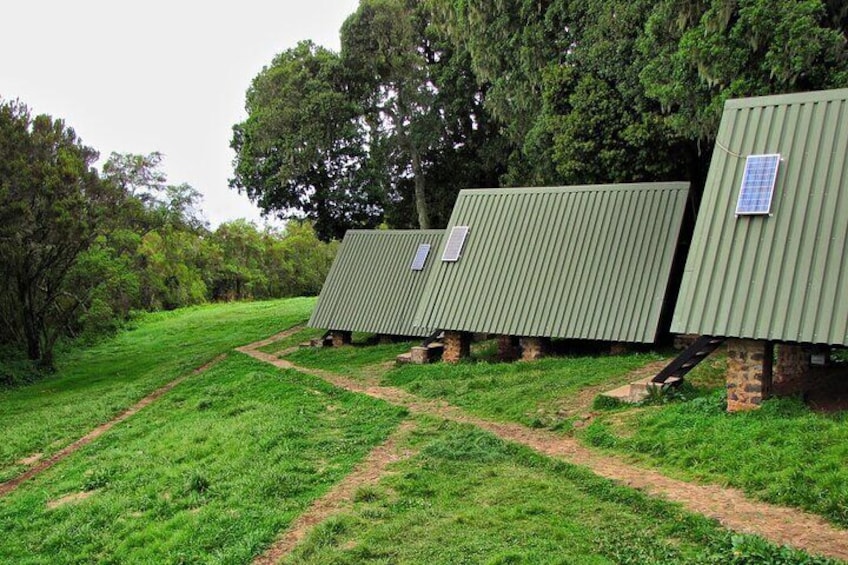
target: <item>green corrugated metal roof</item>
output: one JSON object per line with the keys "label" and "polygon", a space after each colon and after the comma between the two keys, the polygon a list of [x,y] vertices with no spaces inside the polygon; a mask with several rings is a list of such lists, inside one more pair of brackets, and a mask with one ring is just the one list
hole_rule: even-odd
{"label": "green corrugated metal roof", "polygon": [[656,336],[688,192],[688,182],[544,188],[461,190],[448,227],[467,225],[471,227],[459,262],[443,263],[439,252],[415,317],[416,324],[439,329],[512,335],[636,342],[653,342]]}
{"label": "green corrugated metal roof", "polygon": [[[393,335],[426,336],[433,332],[425,328],[412,326],[412,319],[429,271],[435,263],[444,232],[440,230],[369,231],[351,230],[346,233],[324,285],[308,325],[312,327]],[[424,243],[430,244],[431,248],[429,256],[422,271],[412,271],[411,266],[419,245]]]}
{"label": "green corrugated metal roof", "polygon": [[[848,345],[848,266],[845,261],[848,221],[848,89],[735,100],[726,102],[672,327],[675,332],[769,340]],[[747,154],[781,153],[771,216],[734,216]]]}

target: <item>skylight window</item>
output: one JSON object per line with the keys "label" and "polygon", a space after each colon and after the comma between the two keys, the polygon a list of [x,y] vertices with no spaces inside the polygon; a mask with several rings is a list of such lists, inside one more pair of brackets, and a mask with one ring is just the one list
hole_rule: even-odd
{"label": "skylight window", "polygon": [[452,229],[443,253],[442,260],[444,262],[455,262],[459,260],[465,240],[469,231],[469,226],[455,226]]}
{"label": "skylight window", "polygon": [[424,243],[418,246],[417,250],[412,262],[411,266],[411,270],[416,271],[421,271],[423,270],[430,251],[430,244]]}

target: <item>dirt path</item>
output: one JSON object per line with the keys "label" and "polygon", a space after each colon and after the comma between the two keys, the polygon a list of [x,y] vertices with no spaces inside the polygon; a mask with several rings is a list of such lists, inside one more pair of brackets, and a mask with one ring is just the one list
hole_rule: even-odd
{"label": "dirt path", "polygon": [[378,482],[387,473],[387,467],[395,462],[415,456],[416,452],[409,450],[402,450],[400,446],[405,436],[416,427],[413,421],[405,421],[399,427],[385,442],[370,452],[366,458],[355,467],[353,471],[321,498],[313,502],[308,509],[295,520],[287,531],[272,544],[265,553],[255,559],[252,565],[272,565],[277,563],[291,552],[298,543],[317,525],[338,512],[345,506],[351,503],[356,492],[362,486]]}
{"label": "dirt path", "polygon": [[280,368],[294,370],[321,378],[341,388],[371,396],[407,408],[414,414],[430,414],[454,421],[473,425],[490,432],[505,440],[525,445],[545,455],[588,468],[597,474],[656,496],[680,503],[688,510],[715,519],[724,526],[734,531],[758,535],[778,545],[790,545],[813,554],[848,560],[848,530],[839,529],[818,516],[799,510],[751,500],[742,492],[736,489],[690,483],[668,477],[656,471],[639,468],[616,457],[599,454],[585,447],[575,440],[542,430],[531,429],[518,424],[492,422],[469,414],[444,402],[422,399],[401,389],[361,383],[333,373],[296,366],[288,361],[255,350],[254,346],[247,346],[239,351]]}
{"label": "dirt path", "polygon": [[81,448],[90,443],[108,431],[113,427],[131,417],[145,407],[149,405],[191,376],[201,374],[225,358],[227,354],[223,354],[191,372],[176,379],[161,387],[143,398],[138,402],[111,420],[95,428],[87,434],[46,459],[39,460],[29,469],[20,475],[6,482],[0,484],[0,498],[12,492],[24,482],[42,473]]}
{"label": "dirt path", "polygon": [[243,346],[235,349],[240,351],[248,349],[258,349],[277,342],[287,338],[302,330],[305,326],[303,324],[299,324],[272,336],[266,339]]}

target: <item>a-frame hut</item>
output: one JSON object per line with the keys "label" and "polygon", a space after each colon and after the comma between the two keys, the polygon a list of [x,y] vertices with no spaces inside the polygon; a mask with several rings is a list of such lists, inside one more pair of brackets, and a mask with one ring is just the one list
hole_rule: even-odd
{"label": "a-frame hut", "polygon": [[796,392],[810,386],[810,361],[826,359],[829,346],[848,346],[848,268],[846,244],[848,233],[848,89],[732,100],[726,103],[672,325],[672,332],[727,338],[729,365],[727,377],[729,411],[756,407],[772,392]]}
{"label": "a-frame hut", "polygon": [[558,187],[461,190],[441,246],[437,251],[414,321],[419,328],[446,330],[444,360],[454,361],[468,354],[470,333],[500,334],[502,354],[520,338],[521,353],[527,360],[542,355],[550,338],[628,343],[653,343],[658,334],[664,312],[670,317],[668,298],[677,292],[668,286],[690,185],[681,182]]}
{"label": "a-frame hut", "polygon": [[334,345],[349,343],[351,332],[364,332],[392,336],[424,337],[433,332],[425,326],[414,326],[412,322],[415,309],[420,299],[428,273],[435,262],[435,256],[442,241],[443,230],[350,230],[345,235],[321,292],[316,306],[308,323],[308,327],[328,329]]}

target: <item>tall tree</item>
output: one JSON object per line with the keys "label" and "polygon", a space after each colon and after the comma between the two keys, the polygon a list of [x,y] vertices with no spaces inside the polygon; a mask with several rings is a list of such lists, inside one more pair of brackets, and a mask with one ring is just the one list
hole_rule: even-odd
{"label": "tall tree", "polygon": [[306,41],[279,55],[253,80],[246,99],[247,120],[234,126],[231,147],[235,150],[234,175],[229,186],[244,192],[267,214],[275,214],[281,217],[304,217],[314,220],[316,230],[322,239],[340,238],[349,227],[375,227],[382,219],[383,197],[379,184],[369,183],[364,141],[359,121],[360,109],[349,95],[339,55]]}
{"label": "tall tree", "polygon": [[848,43],[845,38],[848,9],[843,1],[803,0],[659,0],[650,11],[640,49],[646,59],[641,78],[649,96],[661,103],[673,128],[686,137],[710,145],[715,138],[724,102],[730,98],[848,86]]}
{"label": "tall tree", "polygon": [[168,184],[167,176],[162,169],[162,155],[158,152],[143,155],[113,152],[103,167],[103,178],[112,183],[122,192],[124,199],[121,211],[123,225],[144,232],[171,227],[196,231],[202,231],[207,227],[200,208],[202,197],[200,192],[187,183],[176,185]]}
{"label": "tall tree", "polygon": [[697,147],[678,136],[665,122],[661,105],[647,96],[639,77],[645,60],[636,47],[642,36],[646,20],[655,0],[573,0],[566,5],[561,4],[552,9],[561,10],[570,23],[571,47],[561,64],[549,68],[543,77],[543,107],[538,124],[551,146],[550,161],[559,180],[568,184],[658,180],[699,179],[702,175],[697,166]]}
{"label": "tall tree", "polygon": [[557,181],[557,176],[551,165],[551,142],[543,109],[543,84],[546,73],[562,64],[573,45],[572,28],[564,0],[501,0],[497,2],[486,0],[427,0],[437,25],[451,40],[455,47],[469,52],[471,66],[479,84],[486,87],[485,107],[498,122],[506,140],[510,142],[509,170],[503,175],[502,182],[508,185],[544,184]]}
{"label": "tall tree", "polygon": [[386,220],[391,226],[426,228],[445,224],[458,190],[482,186],[496,186],[504,169],[506,147],[499,125],[484,106],[489,84],[476,78],[472,70],[470,53],[464,46],[453,43],[433,6],[422,0],[361,0],[358,10],[343,24],[341,55],[352,93],[361,101],[372,169],[391,173],[385,181],[391,205],[386,212]]}
{"label": "tall tree", "polygon": [[25,344],[29,358],[48,368],[53,368],[53,348],[69,321],[92,296],[93,288],[69,286],[68,277],[80,257],[104,228],[107,215],[118,206],[119,194],[110,183],[103,182],[92,167],[98,153],[80,142],[72,129],[46,115],[32,117],[26,106],[17,102],[2,102],[0,106],[0,266],[0,287],[0,310],[8,331]]}
{"label": "tall tree", "polygon": [[361,97],[372,137],[377,142],[382,135],[403,158],[401,170],[410,170],[414,185],[414,200],[420,229],[428,229],[430,225],[424,163],[425,153],[442,138],[441,121],[435,106],[437,91],[431,77],[427,56],[431,54],[423,43],[424,13],[418,0],[362,0],[356,12],[345,21],[341,29],[342,60],[355,92]]}

